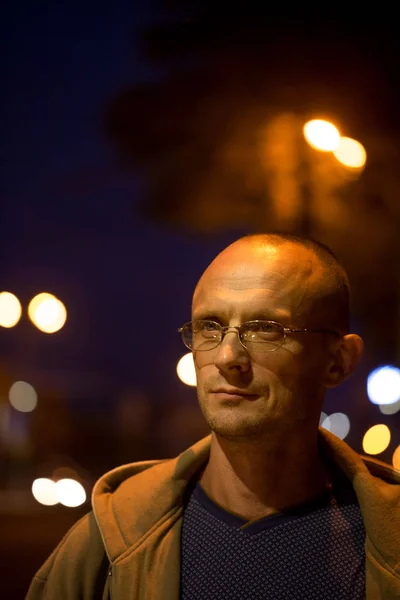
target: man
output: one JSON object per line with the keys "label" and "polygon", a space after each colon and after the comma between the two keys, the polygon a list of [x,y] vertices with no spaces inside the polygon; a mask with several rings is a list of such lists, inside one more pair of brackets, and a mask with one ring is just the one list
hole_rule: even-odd
{"label": "man", "polygon": [[328,249],[316,243],[286,235],[258,235],[242,238],[221,252],[203,274],[193,295],[192,320],[180,329],[185,344],[193,351],[200,407],[212,433],[171,461],[147,461],[118,468],[101,478],[93,490],[93,510],[73,527],[37,574],[27,595],[28,600],[94,598],[163,600],[226,599],[277,599],[392,600],[400,598],[400,473],[378,461],[360,457],[347,444],[318,427],[325,390],[339,385],[352,373],[362,355],[363,344],[360,336],[349,333],[349,289],[346,273]]}

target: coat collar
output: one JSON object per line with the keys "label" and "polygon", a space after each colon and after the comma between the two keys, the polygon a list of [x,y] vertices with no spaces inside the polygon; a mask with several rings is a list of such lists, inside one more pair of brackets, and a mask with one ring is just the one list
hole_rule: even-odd
{"label": "coat collar", "polygon": [[[117,468],[103,476],[94,487],[92,501],[95,515],[111,562],[140,541],[169,517],[176,518],[182,512],[185,494],[198,473],[205,467],[209,457],[211,438],[210,434],[173,459],[162,461],[145,461]],[[399,568],[400,544],[400,474],[379,461],[363,458],[337,437],[325,430],[319,429],[320,456],[327,467],[337,469],[349,479],[357,495],[368,536],[383,559],[394,569]]]}

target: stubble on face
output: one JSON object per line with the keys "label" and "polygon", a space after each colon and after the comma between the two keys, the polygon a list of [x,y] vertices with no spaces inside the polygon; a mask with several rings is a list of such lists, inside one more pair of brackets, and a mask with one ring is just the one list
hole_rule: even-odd
{"label": "stubble on face", "polygon": [[[308,382],[300,370],[305,367],[302,346],[296,345],[273,352],[255,355],[245,360],[246,351],[239,346],[238,340],[232,340],[235,351],[241,353],[242,365],[218,363],[216,356],[221,350],[207,352],[208,356],[194,353],[198,384],[198,396],[201,410],[211,430],[225,438],[246,439],[259,439],[272,434],[279,428],[299,427],[310,418],[310,406],[305,403],[302,397],[307,390],[301,389]],[[258,313],[265,313],[264,319],[271,313],[271,320],[283,321],[286,326],[305,326],[296,321],[307,298],[310,280],[316,269],[308,252],[293,254],[294,248],[250,248],[234,248],[223,253],[207,268],[196,289],[193,301],[193,316],[209,309],[213,315],[217,306],[224,324],[238,324],[252,315],[256,319]],[[246,393],[255,395],[253,399],[238,401],[218,401],[212,391],[227,386],[241,389]]]}

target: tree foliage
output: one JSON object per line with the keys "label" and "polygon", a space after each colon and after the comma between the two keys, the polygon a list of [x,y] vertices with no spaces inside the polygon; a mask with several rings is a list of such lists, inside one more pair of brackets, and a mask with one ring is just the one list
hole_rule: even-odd
{"label": "tree foliage", "polygon": [[[144,59],[164,73],[157,81],[135,85],[122,91],[106,108],[105,129],[124,167],[139,170],[147,180],[143,209],[152,218],[204,234],[238,226],[250,231],[272,229],[299,231],[304,194],[311,196],[311,233],[329,243],[344,259],[360,290],[367,289],[372,276],[382,280],[382,286],[375,285],[369,301],[360,293],[359,307],[369,309],[384,295],[383,289],[393,290],[393,271],[382,269],[382,264],[392,265],[398,257],[399,210],[397,200],[400,184],[397,166],[399,158],[394,134],[399,130],[398,99],[400,42],[393,23],[376,9],[368,15],[366,7],[352,15],[332,12],[320,13],[301,7],[283,11],[263,8],[251,0],[244,5],[225,2],[166,2],[156,5],[154,23],[143,33],[141,44]],[[343,134],[360,140],[367,147],[368,163],[364,173],[351,174],[339,167],[332,157],[310,152],[301,137],[301,125],[308,118],[321,115],[330,118],[338,124]]]}

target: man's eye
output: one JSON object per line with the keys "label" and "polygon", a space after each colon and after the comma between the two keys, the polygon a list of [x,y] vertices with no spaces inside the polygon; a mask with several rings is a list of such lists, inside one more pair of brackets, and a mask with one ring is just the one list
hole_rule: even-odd
{"label": "man's eye", "polygon": [[274,341],[281,336],[281,328],[277,325],[273,323],[267,322],[261,322],[257,323],[251,323],[247,329],[245,337],[250,340],[257,341]]}
{"label": "man's eye", "polygon": [[218,324],[211,321],[203,320],[197,322],[194,329],[194,333],[196,333],[204,338],[217,338],[220,334],[220,330]]}
{"label": "man's eye", "polygon": [[273,331],[276,331],[276,327],[273,324],[269,323],[260,323],[257,330],[263,333],[269,333]]}
{"label": "man's eye", "polygon": [[273,323],[261,323],[258,329],[257,334],[261,339],[270,340],[274,340],[281,336],[281,328]]}
{"label": "man's eye", "polygon": [[193,322],[192,329],[194,333],[213,332],[218,331],[219,328],[217,323],[211,321],[205,320],[201,320]]}
{"label": "man's eye", "polygon": [[218,330],[218,327],[216,323],[214,322],[208,321],[204,321],[202,325],[202,329],[206,331],[213,331]]}

